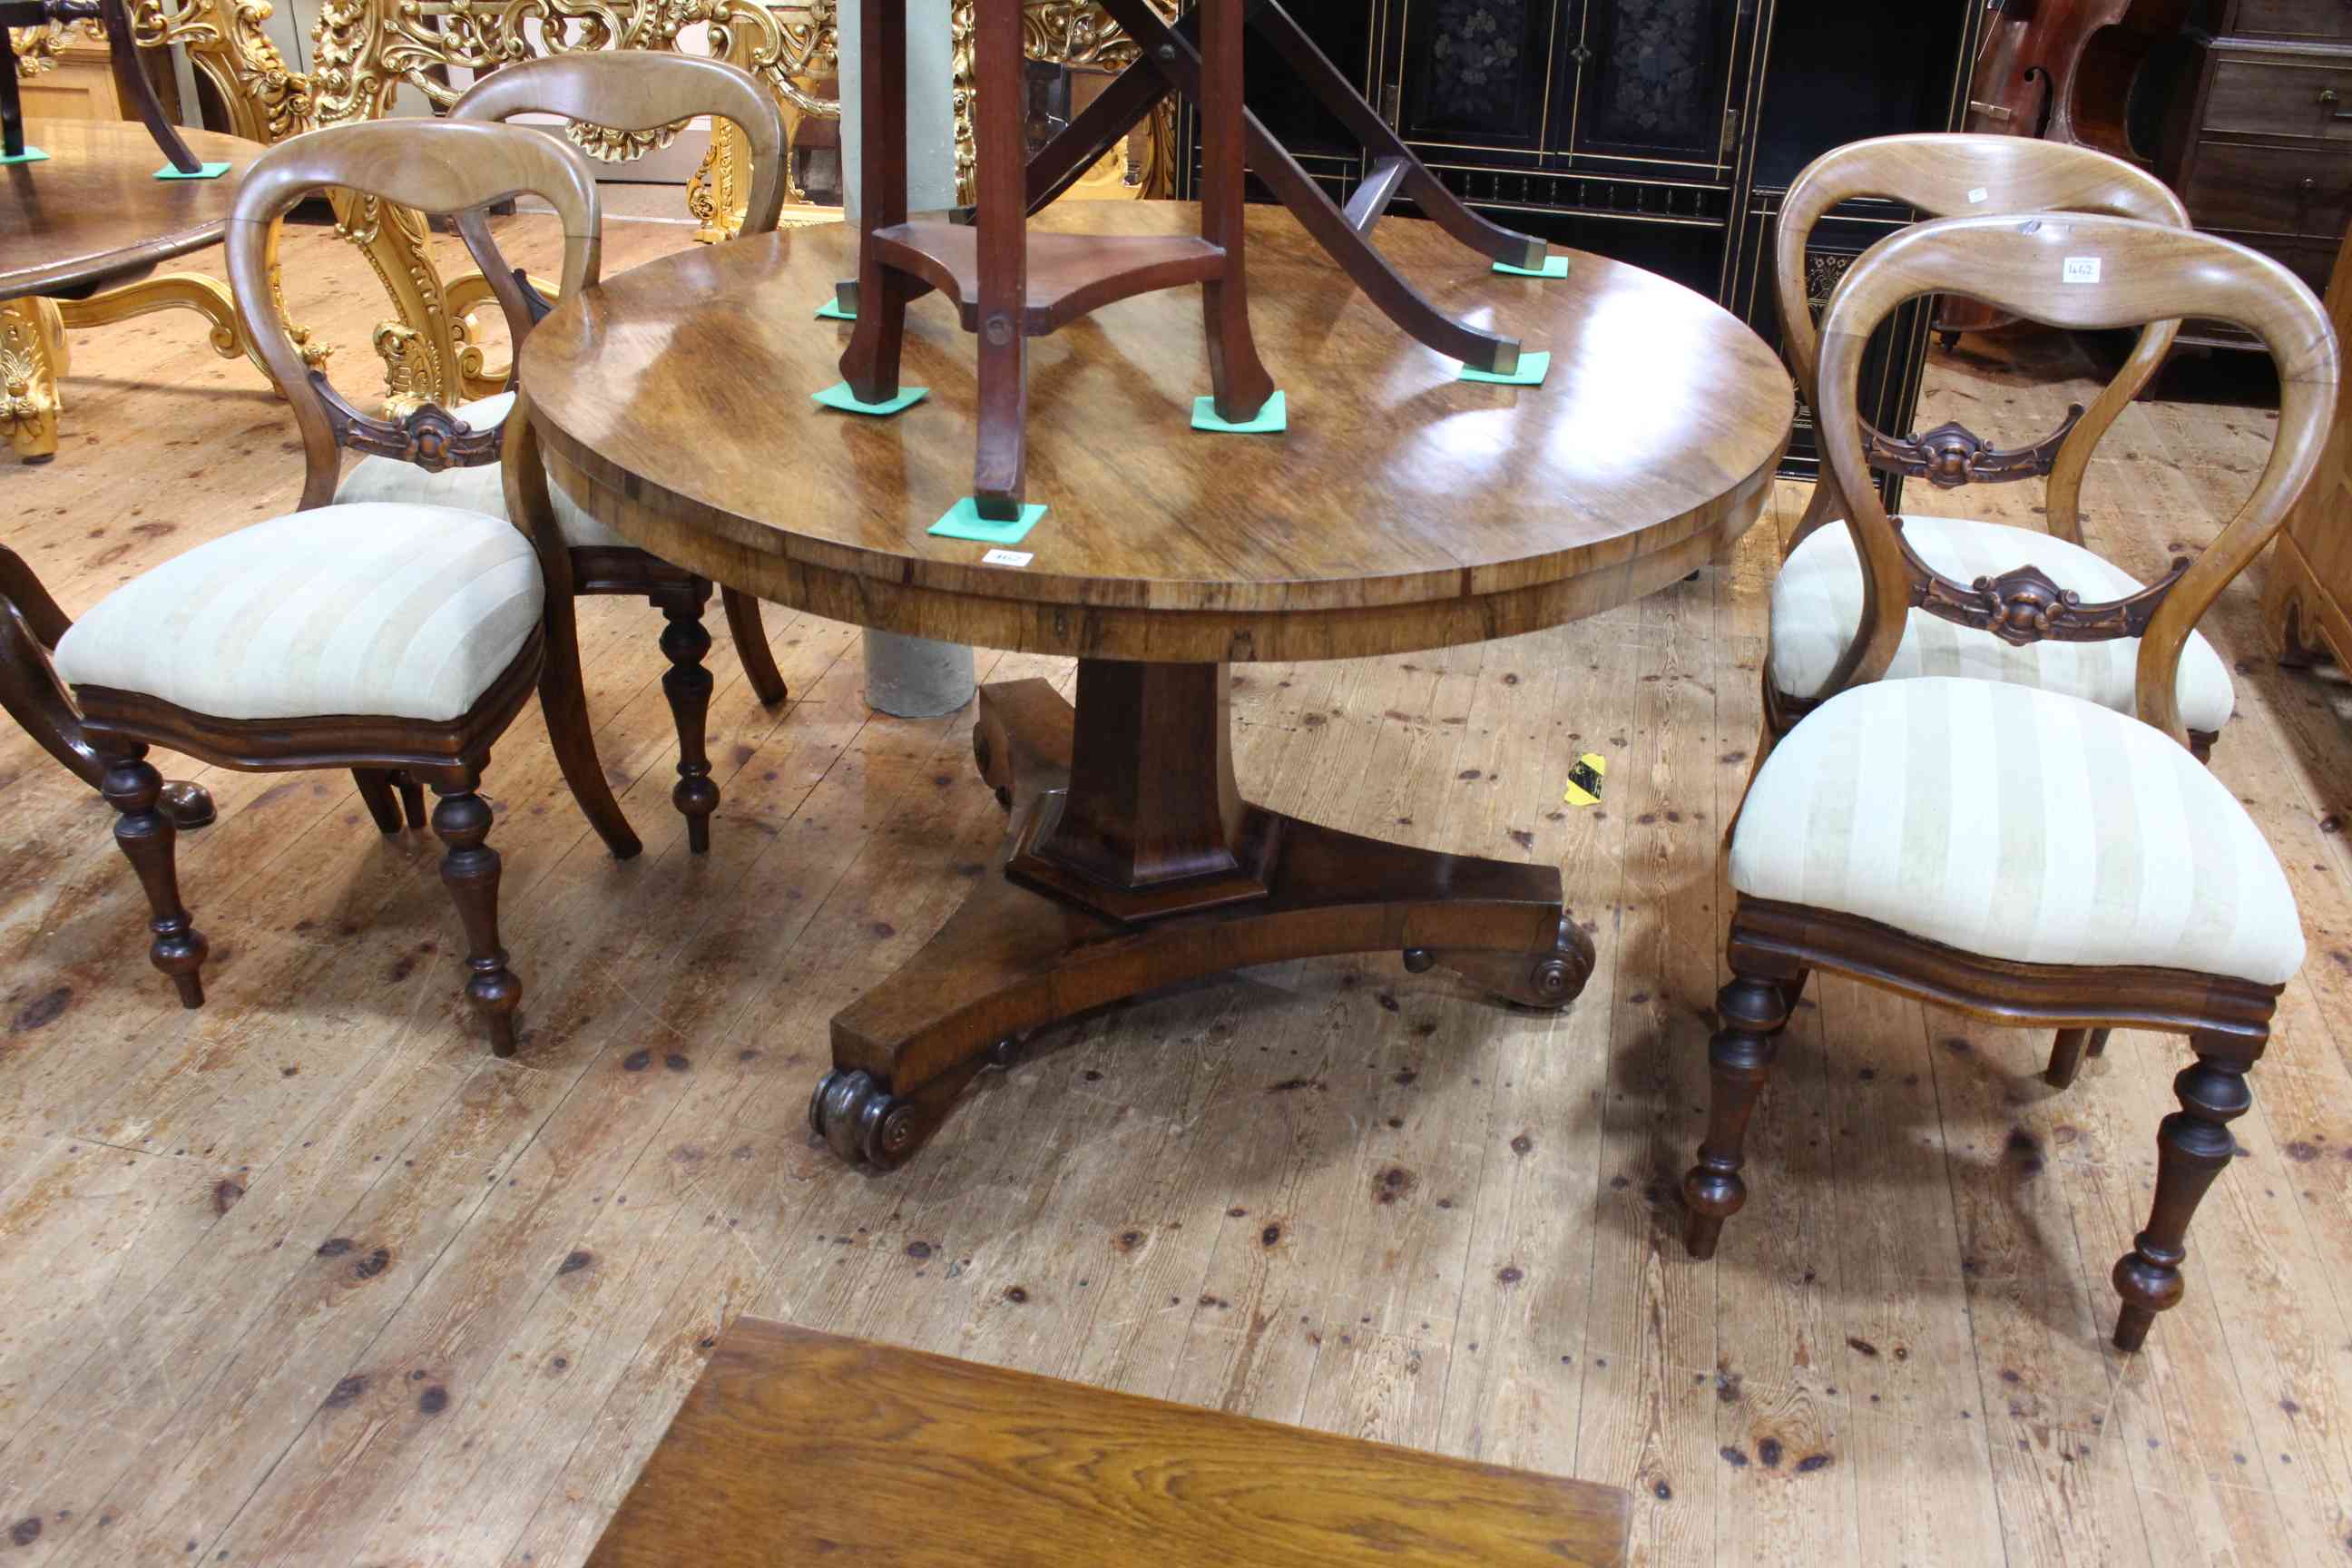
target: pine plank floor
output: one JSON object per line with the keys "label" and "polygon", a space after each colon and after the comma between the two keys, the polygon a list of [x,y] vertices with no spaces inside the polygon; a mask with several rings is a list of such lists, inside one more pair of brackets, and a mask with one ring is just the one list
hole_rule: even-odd
{"label": "pine plank floor", "polygon": [[[928,1152],[892,1177],[844,1171],[803,1131],[828,1016],[913,952],[961,897],[1001,826],[968,761],[969,715],[908,723],[867,712],[854,628],[768,609],[791,705],[763,711],[719,637],[711,747],[725,795],[709,859],[690,859],[667,800],[674,747],[649,608],[593,600],[581,616],[603,754],[648,850],[616,866],[584,829],[528,710],[488,775],[527,1032],[514,1061],[492,1061],[457,1000],[457,933],[428,836],[375,834],[344,775],[206,773],[222,820],[181,842],[184,890],[213,944],[206,1009],[185,1015],[142,959],[144,909],[96,798],[0,725],[0,1530],[6,1563],[578,1564],[730,1320],[745,1310],[1124,1389],[1633,1487],[1638,1564],[2323,1564],[2352,1561],[2352,686],[2271,665],[2248,579],[2208,620],[2241,693],[2214,763],[2282,851],[2312,938],[2228,1173],[2193,1233],[2189,1297],[2136,1358],[2108,1350],[2109,1269],[2144,1214],[2178,1042],[2126,1035],[2063,1095],[2038,1082],[2046,1039],[1979,1026],[1832,979],[1801,1009],[1752,1140],[1754,1200],[1706,1267],[1681,1255],[1675,1187],[1697,1139],[1725,920],[1718,844],[1755,745],[1767,584],[1805,490],[1787,485],[1733,562],[1636,605],[1540,636],[1397,659],[1248,668],[1235,678],[1239,771],[1259,799],[1339,826],[1460,851],[1560,863],[1602,961],[1581,1001],[1556,1018],[1506,1013],[1386,956],[1284,965],[1138,1002],[1039,1037],[1015,1071],[985,1076]],[[167,314],[75,336],[62,453],[47,467],[0,466],[6,529],[70,611],[171,553],[294,504],[301,459],[292,426],[248,365],[213,358],[193,317]],[[2214,534],[2263,459],[2269,423],[2259,411],[2158,401],[2128,411],[2088,488],[2093,542],[2141,574]],[[2036,434],[2093,384],[2070,347],[1970,343],[1936,363],[1928,407],[2006,439]],[[288,237],[288,296],[355,393],[373,394],[378,293],[358,258],[316,227]],[[1942,496],[1914,487],[1913,507],[2032,518],[2031,487]],[[1587,749],[1609,757],[1609,796],[1591,811],[1559,804],[1568,763]],[[687,244],[681,226],[616,222],[610,268]],[[526,216],[501,226],[518,261],[552,266],[550,226]],[[982,676],[1070,676],[1057,661],[982,653]]]}

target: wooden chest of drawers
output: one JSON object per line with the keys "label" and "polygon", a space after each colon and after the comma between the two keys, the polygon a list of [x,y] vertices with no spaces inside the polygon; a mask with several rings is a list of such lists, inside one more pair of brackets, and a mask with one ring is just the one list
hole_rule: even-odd
{"label": "wooden chest of drawers", "polygon": [[[2326,289],[2339,238],[2352,216],[2352,0],[2219,0],[2217,32],[2194,36],[2193,87],[2186,112],[2176,115],[2162,172],[2185,201],[2195,225],[2263,249],[2295,269],[2316,291]],[[2242,345],[2252,341],[2232,330],[2191,322],[2182,341]]]}

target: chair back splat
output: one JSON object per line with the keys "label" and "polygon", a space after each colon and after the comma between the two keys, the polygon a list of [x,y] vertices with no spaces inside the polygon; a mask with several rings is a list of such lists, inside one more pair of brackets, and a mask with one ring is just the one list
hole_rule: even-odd
{"label": "chair back splat", "polygon": [[[2136,698],[2137,716],[2188,745],[2176,687],[2180,653],[2196,624],[2221,592],[2272,539],[2318,464],[2337,398],[2338,349],[2326,312],[2281,263],[2226,239],[2124,217],[2051,213],[1944,219],[1905,229],[1871,248],[1842,279],[1823,319],[1816,405],[1824,442],[1864,561],[1864,607],[1860,627],[1821,696],[1880,679],[1893,661],[1912,606],[2015,643],[2139,637]],[[2150,325],[2194,316],[2239,324],[2263,340],[2276,362],[2283,401],[2272,455],[2249,500],[2213,543],[2153,587],[2124,599],[2093,603],[2029,564],[1966,584],[1940,575],[1920,560],[1880,504],[1867,469],[1867,427],[1856,406],[1861,366],[1871,332],[1907,300],[1937,292],[1963,292],[2008,314],[2075,331]]]}
{"label": "chair back splat", "polygon": [[[1864,140],[1831,150],[1802,170],[1783,200],[1776,237],[1775,273],[1785,353],[1803,397],[1815,403],[1819,336],[1813,319],[1808,250],[1815,226],[1843,203],[1871,196],[1901,203],[1929,217],[2053,211],[2105,214],[2185,228],[2190,224],[2179,198],[2151,173],[2088,147],[2007,135],[1915,133]],[[2058,427],[2028,446],[2000,450],[1956,423],[1914,437],[1869,432],[1872,468],[1925,479],[1940,489],[2048,476],[2047,526],[2055,536],[2081,544],[2079,489],[2095,447],[2172,351],[2180,322],[2169,320],[2148,324],[2129,358],[2087,411],[2076,407]],[[1839,488],[1826,469],[1790,542],[1791,549],[1817,528],[1844,517]]]}
{"label": "chair back splat", "polygon": [[[575,291],[597,280],[601,251],[601,204],[592,167],[583,153],[552,137],[521,128],[450,121],[394,120],[328,128],[275,146],[251,164],[225,235],[230,289],[258,352],[287,397],[303,440],[306,467],[303,510],[334,500],[343,447],[408,460],[430,470],[496,460],[499,438],[498,429],[474,430],[436,405],[425,405],[397,422],[363,414],[332,388],[324,373],[308,367],[288,329],[274,284],[276,225],[290,208],[311,195],[339,186],[440,216],[471,213],[524,194],[538,195],[554,206],[565,235],[562,289]],[[519,284],[489,240],[487,227],[477,224],[467,241],[491,283],[517,342],[528,332],[532,318]]]}

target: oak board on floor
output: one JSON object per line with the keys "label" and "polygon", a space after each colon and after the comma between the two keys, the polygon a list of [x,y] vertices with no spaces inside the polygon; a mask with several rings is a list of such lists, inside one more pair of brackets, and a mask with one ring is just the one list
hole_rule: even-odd
{"label": "oak board on floor", "polygon": [[[1706,1266],[1681,1255],[1675,1186],[1697,1139],[1725,918],[1719,842],[1755,745],[1769,574],[1806,491],[1790,484],[1734,560],[1638,605],[1533,637],[1395,659],[1247,668],[1234,682],[1237,768],[1257,799],[1337,826],[1453,851],[1560,863],[1602,966],[1562,1016],[1513,1014],[1382,958],[1286,964],[1129,1004],[1034,1040],[1013,1072],[987,1074],[920,1158],[887,1178],[842,1168],[803,1123],[831,1014],[894,969],[954,908],[1002,826],[969,762],[970,713],[911,723],[865,710],[855,628],[771,610],[790,708],[761,710],[719,638],[710,746],[724,799],[708,859],[689,858],[667,799],[674,753],[654,611],[614,599],[580,606],[601,753],[648,850],[615,865],[586,830],[528,710],[488,770],[526,1034],[514,1061],[492,1061],[459,1001],[455,925],[426,837],[377,835],[346,776],[202,771],[222,819],[181,841],[183,889],[213,947],[205,1009],[184,1014],[142,956],[144,909],[99,801],[10,726],[0,734],[0,1562],[571,1566],[582,1563],[728,1323],[747,1312],[1115,1388],[1633,1489],[1637,1564],[2317,1564],[2352,1562],[2352,684],[2270,664],[2250,575],[2208,619],[2240,694],[2213,764],[2279,847],[2311,935],[2228,1172],[2192,1236],[2188,1299],[2135,1358],[2107,1349],[2108,1270],[2143,1215],[2179,1042],[2126,1034],[2063,1095],[2038,1080],[2047,1045],[1832,979],[1800,1011],[1751,1141],[1753,1201]],[[167,313],[75,335],[58,458],[0,470],[7,532],[70,612],[178,550],[292,507],[302,465],[291,424],[247,363],[215,358],[194,317]],[[2158,400],[2126,411],[2084,491],[2089,540],[2142,575],[2218,531],[2268,449],[2261,411]],[[2005,440],[2039,433],[2096,380],[2063,341],[1971,339],[1933,365],[1926,410]],[[310,227],[285,241],[290,312],[335,346],[342,385],[370,394],[380,295],[357,255]],[[2033,486],[1941,494],[1915,484],[1910,507],[2032,521]],[[688,244],[682,226],[613,222],[608,270]],[[1564,805],[1566,767],[1586,750],[1610,762],[1601,805]],[[517,262],[552,265],[552,225],[526,215],[501,226]],[[1056,660],[982,653],[982,677],[1068,677]]]}

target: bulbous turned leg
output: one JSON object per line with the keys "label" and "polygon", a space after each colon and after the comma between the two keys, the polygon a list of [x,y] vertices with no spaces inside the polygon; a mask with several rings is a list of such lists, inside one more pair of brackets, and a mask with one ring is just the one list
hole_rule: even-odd
{"label": "bulbous turned leg", "polygon": [[179,899],[174,861],[175,825],[158,805],[164,784],[157,771],[144,760],[143,746],[135,754],[110,759],[101,782],[101,794],[118,813],[113,836],[139,876],[152,911],[150,955],[154,967],[173,979],[184,1007],[199,1008],[204,999],[200,971],[209,947]]}
{"label": "bulbous turned leg", "polygon": [[1719,1027],[1710,1040],[1709,1059],[1713,1085],[1707,1130],[1698,1152],[1698,1161],[1684,1179],[1683,1192],[1688,1214],[1684,1237],[1691,1257],[1703,1260],[1713,1257],[1724,1221],[1745,1205],[1748,1191],[1740,1177],[1746,1131],[1777,1053],[1778,1033],[1786,1024],[1793,982],[1738,974],[1718,994]]}
{"label": "bulbous turned leg", "polygon": [[673,790],[673,804],[687,820],[689,851],[698,855],[709,852],[710,817],[719,804],[719,791],[710,778],[711,767],[707,752],[707,720],[715,679],[702,662],[713,641],[700,622],[709,585],[697,584],[694,590],[667,595],[661,602],[667,623],[660,638],[660,648],[672,666],[662,677],[663,689],[674,716],[679,741],[678,781]]}
{"label": "bulbous turned leg", "polygon": [[468,998],[488,1025],[494,1055],[509,1058],[515,1051],[516,1016],[520,992],[520,982],[508,966],[508,955],[500,942],[498,923],[498,899],[502,866],[499,853],[485,845],[493,813],[469,783],[457,786],[436,783],[437,800],[432,815],[432,827],[446,847],[440,875],[457,909],[467,934],[469,974],[466,988]]}
{"label": "bulbous turned leg", "polygon": [[2227,1124],[2252,1108],[2246,1061],[2200,1053],[2198,1061],[2177,1076],[2173,1086],[2183,1109],[2164,1118],[2158,1131],[2159,1169],[2149,1222],[2115,1269],[2112,1281],[2124,1300],[2113,1342],[2121,1350],[2140,1349],[2158,1313],[2177,1306],[2184,1291],[2179,1268],[2185,1258],[2185,1234],[2198,1206],[2218,1174],[2231,1160],[2236,1145]]}

